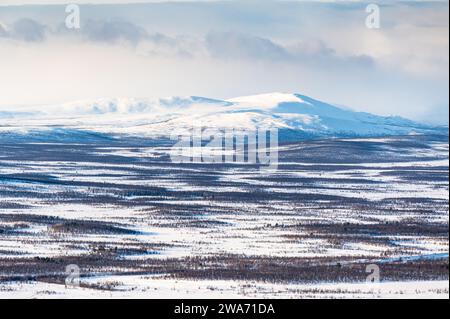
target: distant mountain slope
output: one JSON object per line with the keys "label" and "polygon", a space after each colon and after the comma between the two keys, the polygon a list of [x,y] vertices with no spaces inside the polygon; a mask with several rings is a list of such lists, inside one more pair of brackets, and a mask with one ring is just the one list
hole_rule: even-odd
{"label": "distant mountain slope", "polygon": [[12,134],[19,130],[21,134],[43,130],[47,131],[58,128],[60,134],[62,129],[67,129],[69,133],[75,130],[90,131],[109,134],[123,134],[150,137],[168,136],[176,129],[190,129],[193,123],[201,124],[204,128],[225,129],[242,129],[253,130],[257,128],[278,128],[282,138],[355,137],[368,137],[413,134],[448,134],[448,128],[428,126],[396,116],[386,117],[345,109],[299,94],[273,93],[235,98],[226,101],[199,97],[175,97],[159,99],[104,99],[92,101],[84,101],[52,106],[48,106],[37,109],[30,108],[15,112],[11,110],[0,110],[0,132]]}

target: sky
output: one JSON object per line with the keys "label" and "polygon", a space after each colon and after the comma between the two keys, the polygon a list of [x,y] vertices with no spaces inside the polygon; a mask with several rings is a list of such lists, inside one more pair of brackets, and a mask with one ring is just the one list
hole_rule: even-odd
{"label": "sky", "polygon": [[[70,101],[110,97],[157,97],[194,95],[220,99],[270,92],[300,93],[325,101],[380,115],[398,115],[428,123],[448,124],[449,96],[449,28],[448,1],[376,1],[380,8],[380,29],[371,29],[366,26],[366,1],[274,1],[270,0],[212,1],[132,1],[154,3],[138,4],[117,4],[122,1],[0,0],[0,107],[42,106]],[[65,5],[36,5],[40,2],[49,4],[64,3],[95,3],[104,5],[80,5],[80,29],[67,29]]]}

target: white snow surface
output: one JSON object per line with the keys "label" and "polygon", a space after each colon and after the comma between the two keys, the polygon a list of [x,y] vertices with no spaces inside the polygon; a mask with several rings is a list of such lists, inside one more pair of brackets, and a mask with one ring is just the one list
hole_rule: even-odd
{"label": "white snow surface", "polygon": [[267,298],[273,299],[284,298],[288,299],[293,298],[313,299],[318,298],[334,299],[349,298],[394,299],[412,299],[416,298],[423,299],[431,298],[436,299],[449,299],[449,281],[425,281],[383,282],[378,284],[362,283],[331,283],[309,284],[281,284],[246,281],[234,281],[186,280],[168,279],[161,276],[109,276],[107,277],[94,277],[82,280],[82,283],[101,285],[115,287],[110,290],[102,290],[79,287],[73,287],[67,288],[63,285],[40,282],[8,283],[0,288],[0,299],[9,297],[10,292],[14,291],[17,297],[27,299],[78,298],[94,299],[107,298],[169,299],[195,299],[200,298],[204,299]]}

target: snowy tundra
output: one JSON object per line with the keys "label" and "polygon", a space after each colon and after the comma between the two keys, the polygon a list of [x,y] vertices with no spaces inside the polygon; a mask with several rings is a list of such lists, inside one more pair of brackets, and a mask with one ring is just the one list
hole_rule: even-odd
{"label": "snowy tundra", "polygon": [[[448,298],[449,182],[448,128],[432,127],[397,117],[384,117],[355,112],[297,94],[276,93],[221,101],[195,97],[152,100],[114,99],[73,103],[52,107],[0,111],[0,298],[235,298]],[[214,163],[172,163],[173,141],[169,137],[173,129],[188,128],[193,121],[201,121],[206,128],[223,129],[275,128],[279,131],[278,168],[266,171],[257,164],[236,162]],[[371,270],[378,269],[376,280],[366,280],[374,274]]]}

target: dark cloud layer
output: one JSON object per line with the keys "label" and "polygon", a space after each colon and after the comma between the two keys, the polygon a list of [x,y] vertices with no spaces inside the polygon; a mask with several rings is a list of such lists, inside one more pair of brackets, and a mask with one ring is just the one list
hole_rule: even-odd
{"label": "dark cloud layer", "polygon": [[285,49],[268,39],[242,34],[229,32],[227,33],[210,33],[206,38],[207,47],[210,53],[215,57],[230,59],[243,59],[241,58],[280,60],[288,58],[289,54]]}
{"label": "dark cloud layer", "polygon": [[0,25],[0,37],[6,37],[21,40],[27,42],[41,42],[45,40],[46,34],[46,26],[43,25],[32,19],[24,18],[25,19],[20,19],[14,22],[11,27],[11,31],[8,31]]}
{"label": "dark cloud layer", "polygon": [[86,24],[81,28],[81,31],[84,36],[91,41],[99,42],[114,43],[118,41],[124,40],[136,44],[148,36],[146,31],[142,28],[132,23],[125,21],[121,20],[101,21],[92,20],[88,20]]}
{"label": "dark cloud layer", "polygon": [[[51,35],[58,36],[76,36],[85,41],[96,43],[103,43],[113,45],[125,42],[136,46],[142,43],[150,44],[150,48],[144,52],[150,55],[168,55],[182,57],[196,57],[195,51],[207,52],[209,56],[219,60],[246,61],[257,60],[288,63],[305,62],[312,64],[327,64],[337,66],[351,64],[361,67],[370,67],[375,63],[370,56],[359,56],[337,57],[334,50],[318,40],[311,40],[299,42],[294,45],[284,46],[270,39],[243,33],[231,32],[210,32],[203,39],[187,40],[186,36],[173,37],[160,33],[150,33],[143,27],[122,19],[100,20],[89,19],[78,29],[67,29],[63,24],[56,28],[45,26],[31,19],[22,19],[15,22],[11,34],[3,30],[4,35],[17,40],[32,42],[43,42]],[[0,28],[0,37],[2,32]]]}
{"label": "dark cloud layer", "polygon": [[285,63],[300,64],[318,65],[336,68],[350,66],[361,68],[369,68],[375,66],[375,60],[368,55],[348,56],[338,56],[334,50],[326,46],[323,42],[315,40],[306,40],[289,46],[278,44],[270,39],[239,33],[228,32],[226,33],[211,33],[207,35],[206,40],[207,49],[211,56],[216,58],[234,61],[239,60],[251,61],[256,60]]}

